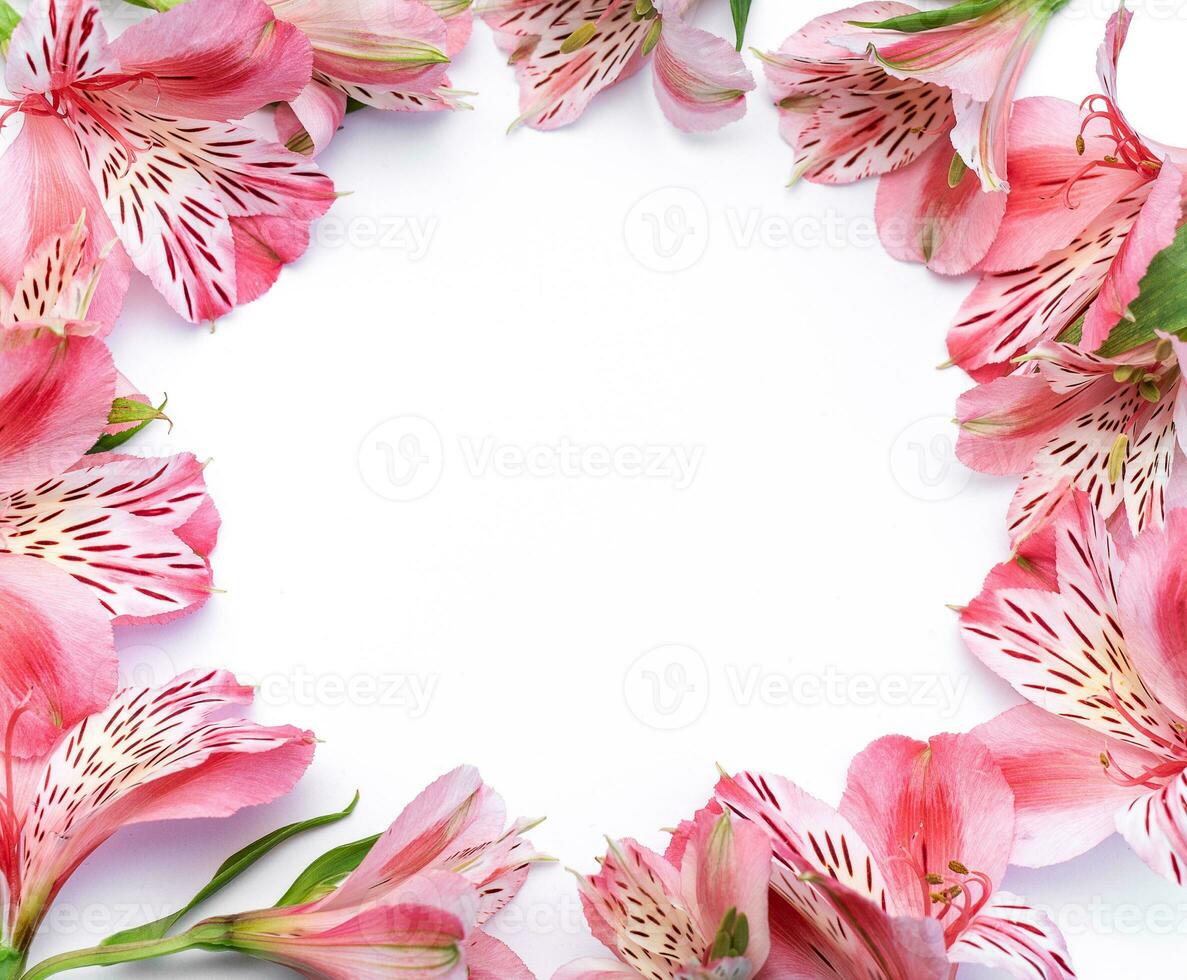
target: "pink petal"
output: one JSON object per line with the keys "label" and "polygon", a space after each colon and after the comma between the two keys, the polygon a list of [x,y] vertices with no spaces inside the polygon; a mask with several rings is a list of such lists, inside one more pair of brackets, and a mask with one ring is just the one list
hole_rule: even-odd
{"label": "pink petal", "polygon": [[285,265],[294,262],[304,254],[310,243],[310,223],[306,220],[274,216],[234,217],[230,221],[235,251],[237,301],[242,304],[254,301],[268,291],[275,283]]}
{"label": "pink petal", "polygon": [[1179,717],[1187,719],[1187,665],[1184,661],[1184,639],[1187,635],[1187,533],[1187,510],[1171,511],[1165,530],[1152,528],[1137,536],[1120,578],[1119,603],[1129,654],[1142,678]]}
{"label": "pink petal", "polygon": [[[1110,206],[1144,182],[1130,171],[1097,169],[1075,183],[1070,183],[1087,161],[1077,153],[1076,138],[1081,130],[1081,114],[1077,105],[1055,98],[1026,98],[1015,103],[1010,123],[1010,196],[1001,231],[982,267],[989,271],[1011,271],[1026,268],[1051,252],[1066,248]],[[1084,134],[1090,142],[1103,135],[1104,127],[1094,122]]]}
{"label": "pink petal", "polygon": [[326,148],[342,124],[347,108],[347,96],[340,90],[318,82],[310,82],[298,97],[289,104],[278,107],[276,121],[280,141],[290,148],[301,152],[307,142],[310,147],[309,154],[315,156]]}
{"label": "pink petal", "polygon": [[840,810],[869,847],[888,879],[890,889],[906,903],[919,894],[921,871],[950,878],[949,862],[957,862],[997,883],[1004,875],[1014,843],[1014,798],[1008,784],[985,746],[970,735],[938,735],[925,744],[902,736],[888,736],[873,743],[853,760]]}
{"label": "pink petal", "polygon": [[748,821],[732,819],[729,814],[705,808],[696,815],[681,866],[682,894],[699,923],[702,936],[712,940],[726,915],[732,909],[748,918],[750,942],[745,952],[746,958],[756,971],[761,968],[769,953],[770,939],[767,926],[769,885],[772,859],[771,846],[765,833]]}
{"label": "pink petal", "polygon": [[1178,743],[1177,720],[1148,688],[1127,654],[1128,644],[1122,632],[1115,584],[1119,569],[1111,539],[1098,512],[1082,493],[1055,515],[1052,525],[1057,546],[1058,592],[1045,587],[997,589],[993,582],[960,614],[965,641],[970,650],[1025,697],[1046,710],[1068,717],[1104,736],[1114,737],[1161,756],[1164,744]]}
{"label": "pink petal", "polygon": [[94,0],[32,0],[12,35],[7,55],[6,82],[13,95],[45,94],[106,73],[118,72],[120,67],[109,45],[99,6]]}
{"label": "pink petal", "polygon": [[1032,375],[1017,375],[980,385],[961,396],[957,403],[956,418],[961,427],[956,454],[964,464],[975,470],[996,475],[1010,475],[1026,472],[1041,449],[1048,443],[1059,420],[1052,415],[1062,399],[1043,378]]}
{"label": "pink petal", "polygon": [[467,942],[465,948],[465,960],[469,971],[467,980],[535,980],[535,976],[522,961],[508,946],[481,930],[476,930]]}
{"label": "pink petal", "polygon": [[1013,709],[974,729],[973,734],[987,745],[1014,792],[1018,829],[1011,863],[1029,867],[1041,867],[1066,861],[1086,853],[1114,833],[1117,814],[1144,791],[1120,785],[1106,775],[1100,756],[1109,751],[1128,772],[1143,772],[1159,761],[1153,753],[1131,747],[1029,703]]}
{"label": "pink petal", "polygon": [[[603,19],[610,4],[605,0],[581,0],[560,10],[542,0],[510,0],[490,6],[482,16],[496,33],[513,36],[512,47],[517,49],[511,60],[520,88],[520,120],[535,129],[554,129],[576,121],[599,92],[635,74],[644,64],[641,48],[653,22],[649,20],[632,21],[633,6],[623,2]],[[598,32],[589,43],[568,55],[560,50],[566,39],[585,22],[599,21]]]}
{"label": "pink petal", "polygon": [[270,103],[294,100],[309,81],[313,57],[308,40],[295,27],[275,19],[268,5],[258,0],[191,0],[163,14],[147,18],[124,31],[110,46],[125,73],[144,72],[145,79],[120,91],[122,98],[154,114],[224,122],[241,119]]}
{"label": "pink petal", "polygon": [[534,856],[530,845],[519,836],[522,824],[508,825],[503,799],[483,783],[480,774],[472,767],[461,767],[439,778],[404,809],[363,861],[327,901],[327,906],[342,908],[375,897],[377,888],[389,889],[431,868],[460,872],[481,890],[482,904],[478,914],[485,918],[514,898],[526,875],[526,865]]}
{"label": "pink petal", "polygon": [[1140,283],[1155,256],[1172,243],[1182,218],[1183,175],[1172,163],[1166,163],[1162,167],[1137,218],[1116,255],[1101,286],[1099,294],[1090,307],[1084,319],[1082,346],[1093,351],[1104,343],[1112,329],[1128,313],[1129,305],[1140,294]]}
{"label": "pink petal", "polygon": [[[84,217],[87,233],[84,255],[86,263],[98,263],[103,250],[116,240],[115,232],[93,187],[68,129],[57,118],[26,114],[21,132],[0,158],[0,185],[8,189],[0,201],[0,283],[10,290],[24,274],[35,249]],[[100,333],[108,332],[119,315],[128,286],[131,264],[123,250],[117,246],[102,264],[101,276],[88,313],[88,319],[100,325]]]}
{"label": "pink petal", "polygon": [[1066,941],[1058,928],[1048,915],[1025,904],[1024,900],[1007,892],[997,892],[950,949],[951,961],[958,963],[971,963],[1003,969],[1022,980],[1075,980]]}
{"label": "pink petal", "polygon": [[1179,772],[1168,784],[1133,801],[1117,818],[1117,828],[1133,849],[1153,870],[1179,885],[1187,882],[1187,772]]}
{"label": "pink petal", "polygon": [[277,16],[300,29],[311,41],[314,53],[314,71],[335,81],[372,88],[391,88],[410,83],[429,90],[439,84],[444,74],[445,49],[447,45],[447,28],[443,19],[430,6],[417,0],[353,0],[349,5],[333,0],[270,0]]}
{"label": "pink petal", "polygon": [[871,175],[887,173],[905,166],[942,139],[953,123],[950,93],[941,87],[895,79],[866,62],[864,49],[856,54],[839,43],[853,31],[850,21],[874,21],[916,12],[913,8],[901,3],[866,3],[814,19],[785,41],[779,50],[764,56],[764,70],[773,100],[780,111],[780,132],[796,153],[796,172],[815,182],[846,183]]}
{"label": "pink petal", "polygon": [[982,192],[979,181],[968,175],[955,188],[949,187],[949,174],[954,154],[948,141],[936,141],[913,165],[884,176],[878,184],[876,216],[880,240],[889,253],[900,260],[923,263],[936,272],[956,276],[967,272],[983,258],[993,241],[1006,207],[1006,195]]}
{"label": "pink petal", "polygon": [[654,59],[654,88],[662,109],[673,124],[687,132],[705,132],[715,130],[745,115],[745,93],[754,89],[755,83],[740,54],[724,39],[686,24],[679,16],[670,15],[663,18],[662,31]]}
{"label": "pink petal", "polygon": [[94,338],[78,337],[62,342],[49,336],[27,342],[14,349],[0,352],[0,492],[36,485],[67,470],[94,444],[107,422],[115,388],[116,374],[108,349]]}
{"label": "pink petal", "polygon": [[0,535],[0,661],[5,665],[0,677],[0,718],[14,719],[19,706],[27,702],[27,710],[16,724],[12,746],[19,757],[47,753],[65,729],[106,705],[116,686],[117,666],[111,628],[103,611],[84,587],[42,560],[3,553],[3,535]]}
{"label": "pink petal", "polygon": [[[181,315],[194,322],[223,315],[239,303],[236,249],[231,219],[266,215],[307,222],[327,211],[334,198],[332,184],[308,159],[262,139],[246,129],[228,124],[157,117],[139,127],[152,133],[153,148],[137,152],[130,162],[120,140],[142,145],[145,138],[120,121],[120,89],[92,96],[94,111],[108,115],[119,139],[84,112],[74,127],[91,160],[91,178],[103,192],[104,204],[134,262]],[[107,161],[117,161],[121,177],[116,179],[106,172]]]}
{"label": "pink petal", "polygon": [[218,716],[229,706],[249,703],[253,693],[224,672],[192,672],[159,689],[125,689],[105,710],[83,721],[62,740],[29,786],[25,830],[21,843],[25,872],[21,921],[31,931],[62,884],[91,852],[123,827],[154,821],[228,816],[244,807],[269,802],[288,792],[310,764],[314,746],[311,734],[291,728],[266,728],[247,721],[223,719]]}
{"label": "pink petal", "polygon": [[91,589],[96,601],[120,624],[132,622],[164,622],[204,604],[212,589],[209,562],[192,552],[173,530],[188,523],[207,497],[200,464],[190,455],[159,459],[95,455],[56,480],[11,494],[10,504],[22,517],[9,539],[8,548],[52,563]]}

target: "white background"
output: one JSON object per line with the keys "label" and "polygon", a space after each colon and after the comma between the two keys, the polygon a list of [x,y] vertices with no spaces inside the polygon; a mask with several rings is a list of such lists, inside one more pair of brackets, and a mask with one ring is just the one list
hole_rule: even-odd
{"label": "white background", "polygon": [[[1002,524],[1011,484],[967,474],[951,457],[953,401],[968,384],[956,370],[938,371],[946,325],[968,287],[889,260],[872,239],[873,186],[784,188],[792,163],[761,85],[746,120],[708,138],[682,136],[662,118],[645,74],[600,97],[579,124],[557,133],[503,132],[517,111],[515,84],[482,25],[453,72],[456,86],[479,91],[474,113],[435,116],[353,115],[322,162],[344,192],[309,253],[266,298],[208,329],[186,326],[140,281],[112,341],[120,367],[147,393],[167,392],[176,428],[142,437],[138,452],[194,451],[203,459],[225,523],[214,565],[223,594],[183,623],[119,633],[129,681],[154,681],[190,667],[226,665],[262,686],[257,718],[312,727],[323,741],[312,771],[291,798],[220,823],[177,824],[125,833],[84,866],[65,891],[36,952],[75,948],[180,904],[230,851],[277,825],[364,798],[352,821],[291,844],[210,906],[220,913],[271,903],[315,853],[382,828],[425,783],[460,762],[475,762],[516,813],[549,816],[533,839],[560,863],[538,871],[500,930],[542,979],[573,957],[593,952],[565,866],[592,871],[606,833],[663,845],[661,832],[705,802],[720,764],[781,771],[835,803],[851,756],[879,734],[968,729],[1016,699],[965,653],[946,603],[966,602],[1007,547]],[[1187,894],[1161,881],[1115,840],[1084,859],[1043,873],[1014,873],[1007,885],[1056,913],[1084,980],[1164,971],[1187,954]],[[1187,15],[1171,3],[1138,14],[1121,81],[1127,110],[1151,136],[1187,144],[1179,103],[1165,83],[1187,40]],[[1093,68],[1108,4],[1077,2],[1055,22],[1023,89],[1078,99],[1097,90]],[[748,42],[769,49],[826,5],[757,0]],[[581,472],[546,473],[547,450],[528,474],[483,456],[567,442],[595,453]],[[168,964],[178,977],[287,976],[285,970],[196,954]],[[691,481],[629,473],[631,446],[698,459]],[[699,22],[728,34],[725,0],[711,0]],[[614,473],[600,471],[596,452],[627,449]],[[652,221],[663,223],[668,259],[652,246]],[[385,444],[407,486],[385,477]],[[152,974],[150,965],[107,971],[110,978]],[[409,683],[432,696],[412,704]]]}

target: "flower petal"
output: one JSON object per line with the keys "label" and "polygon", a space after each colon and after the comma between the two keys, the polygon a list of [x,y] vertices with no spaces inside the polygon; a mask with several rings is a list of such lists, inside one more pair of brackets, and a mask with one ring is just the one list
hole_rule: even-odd
{"label": "flower petal", "polygon": [[654,60],[654,88],[662,109],[672,123],[686,132],[705,132],[715,130],[745,115],[745,93],[754,89],[755,83],[740,54],[724,39],[685,23],[678,15],[663,16],[661,33]]}
{"label": "flower petal", "polygon": [[12,746],[18,756],[35,756],[49,751],[65,729],[105,706],[116,688],[117,666],[111,628],[104,613],[88,590],[48,564],[29,557],[0,554],[0,661],[5,665],[0,675],[0,715],[8,724],[23,703],[27,708],[15,725]]}
{"label": "flower petal", "polygon": [[1187,883],[1187,770],[1180,773],[1164,786],[1137,799],[1117,816],[1117,828],[1133,849],[1153,870],[1179,885]]}
{"label": "flower petal", "polygon": [[515,953],[505,944],[481,930],[475,930],[465,945],[465,959],[468,969],[468,980],[535,980],[535,976]]}
{"label": "flower petal", "polygon": [[9,90],[15,95],[45,94],[106,73],[119,72],[120,66],[109,45],[100,9],[95,0],[31,0],[24,15],[13,32],[7,54],[6,80]]}
{"label": "flower petal", "polygon": [[950,949],[950,957],[954,963],[971,963],[1003,969],[1022,980],[1075,980],[1066,941],[1058,928],[1048,915],[1029,906],[1023,900],[1008,892],[997,892]]}
{"label": "flower petal", "polygon": [[[58,118],[26,114],[21,132],[0,157],[0,185],[7,189],[0,202],[0,284],[9,289],[24,276],[35,249],[83,218],[86,230],[85,263],[98,263],[103,252],[116,240],[115,232],[92,185],[74,139]],[[119,315],[129,283],[131,264],[123,249],[117,246],[102,263],[102,271],[88,313],[88,320],[100,325],[100,333],[108,332]]]}
{"label": "flower petal", "polygon": [[[580,117],[597,93],[633,75],[643,66],[642,46],[653,21],[632,19],[633,5],[612,0],[580,0],[574,3],[559,3],[554,0],[510,0],[487,7],[482,16],[495,33],[511,37],[512,61],[520,88],[520,120],[530,127],[547,130],[567,125]],[[597,32],[587,44],[569,53],[562,49],[570,36],[585,23],[598,22]]]}
{"label": "flower petal", "polygon": [[309,221],[264,215],[251,217],[237,217],[230,220],[235,251],[237,301],[241,304],[251,302],[263,295],[274,285],[284,267],[300,258],[308,248],[311,238]]}
{"label": "flower petal", "polygon": [[593,958],[584,958],[568,964],[554,974],[551,980],[620,980],[624,977],[638,978],[639,974],[632,968],[616,961]]}
{"label": "flower petal", "polygon": [[0,353],[0,492],[32,486],[59,475],[77,462],[96,441],[108,421],[116,382],[116,372],[107,348],[95,338],[75,337],[64,342],[45,336]]}
{"label": "flower petal", "polygon": [[297,98],[290,103],[279,106],[277,110],[276,121],[280,141],[287,147],[297,152],[307,152],[314,157],[326,148],[342,124],[348,104],[347,95],[337,88],[312,80]]}
{"label": "flower petal", "polygon": [[1183,174],[1170,162],[1163,165],[1149,192],[1138,216],[1131,227],[1108,270],[1097,296],[1089,308],[1084,320],[1082,346],[1094,351],[1104,343],[1112,329],[1128,313],[1129,305],[1140,294],[1140,283],[1154,257],[1173,242],[1183,214],[1182,200]]}
{"label": "flower petal", "polygon": [[107,709],[84,720],[65,737],[26,787],[23,805],[27,813],[21,845],[24,879],[17,944],[31,935],[46,907],[73,870],[96,848],[123,827],[152,821],[227,816],[246,806],[269,802],[289,791],[311,761],[314,746],[311,734],[291,728],[266,728],[247,721],[218,718],[225,707],[249,703],[253,693],[224,672],[191,672],[158,689],[131,688],[118,693]]}
{"label": "flower petal", "polygon": [[980,262],[992,244],[1006,207],[1006,195],[983,193],[978,181],[966,174],[955,188],[950,186],[949,177],[954,154],[948,141],[936,141],[912,165],[881,177],[877,191],[876,214],[879,237],[889,253],[900,260],[919,262],[936,272],[947,275],[959,275],[967,272]]}
{"label": "flower petal", "polygon": [[1159,762],[1158,757],[1143,749],[1136,749],[1030,704],[1011,709],[973,730],[973,734],[987,745],[1015,795],[1017,834],[1011,863],[1027,867],[1043,867],[1076,858],[1092,849],[1115,832],[1116,815],[1144,791],[1125,786],[1109,778],[1101,762],[1101,754],[1108,751],[1128,772],[1143,772]]}
{"label": "flower petal", "polygon": [[314,58],[308,40],[296,27],[275,19],[269,6],[259,0],[190,0],[162,14],[142,20],[119,35],[111,45],[124,73],[144,73],[144,80],[120,90],[120,98],[147,113],[226,122],[241,119],[269,104],[295,99],[309,80]]}
{"label": "flower petal", "polygon": [[1119,621],[1116,578],[1118,566],[1113,543],[1099,514],[1085,495],[1079,494],[1055,516],[1053,523],[1058,559],[1058,592],[1044,588],[995,590],[991,585],[960,614],[966,644],[983,662],[1039,707],[1072,720],[1096,732],[1161,755],[1165,743],[1177,744],[1180,739],[1176,720],[1147,687],[1131,661]]}
{"label": "flower petal", "polygon": [[866,843],[886,875],[889,889],[905,903],[918,898],[922,872],[950,878],[949,864],[956,861],[998,883],[1004,876],[1014,842],[1014,800],[1008,784],[985,746],[970,735],[938,735],[925,744],[902,736],[889,736],[874,742],[854,759],[839,809]]}

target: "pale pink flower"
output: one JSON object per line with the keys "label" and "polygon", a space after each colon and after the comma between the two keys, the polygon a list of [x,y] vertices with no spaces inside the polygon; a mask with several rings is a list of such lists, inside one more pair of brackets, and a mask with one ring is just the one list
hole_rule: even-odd
{"label": "pale pink flower", "polygon": [[1076,490],[1084,492],[1106,520],[1123,505],[1133,532],[1164,523],[1168,486],[1180,447],[1187,447],[1187,400],[1181,380],[1182,342],[1168,337],[1156,344],[1148,344],[1118,359],[1102,358],[1066,344],[1044,344],[1036,349],[1013,375],[980,385],[960,398],[956,415],[961,428],[956,455],[972,469],[996,475],[1023,475],[1007,514],[1011,540],[1017,543],[1043,525]]}
{"label": "pale pink flower", "polygon": [[[876,215],[882,243],[895,258],[922,262],[941,274],[961,274],[975,266],[990,248],[1005,209],[1006,168],[1006,124],[1016,83],[1051,14],[1044,0],[1004,0],[964,20],[924,29],[909,25],[923,14],[907,4],[877,0],[816,18],[786,40],[780,49],[764,56],[766,75],[781,118],[781,135],[795,150],[795,176],[822,183],[845,183],[880,174]],[[966,166],[981,178],[965,175]]]}
{"label": "pale pink flower", "polygon": [[676,127],[689,132],[712,131],[740,118],[745,113],[745,94],[754,88],[753,78],[737,51],[727,41],[686,23],[689,0],[663,0],[655,5],[624,0],[578,0],[569,4],[550,0],[491,0],[479,9],[514,68],[520,87],[520,122],[541,130],[554,129],[575,121],[598,93],[638,72],[654,54],[654,89],[663,112]]}
{"label": "pale pink flower", "polygon": [[[86,606],[117,624],[165,621],[197,608],[209,598],[212,582],[208,555],[216,543],[220,519],[205,488],[202,465],[190,454],[148,459],[112,453],[87,454],[108,427],[108,418],[121,385],[107,348],[94,337],[59,337],[43,332],[17,331],[25,340],[0,352],[0,567],[20,578],[34,563],[64,581],[58,592],[78,599],[62,606],[59,613],[87,619]],[[30,642],[18,632],[0,632],[0,642],[6,650]],[[39,615],[51,623],[59,611],[44,607]],[[71,652],[72,656],[99,656],[97,648]],[[68,630],[65,618],[54,629]]]}
{"label": "pale pink flower", "polygon": [[617,959],[588,958],[576,961],[557,972],[552,980],[599,980],[622,977],[642,977],[648,980],[746,980],[758,976],[781,976],[777,973],[761,973],[771,948],[768,924],[768,886],[772,851],[763,834],[745,821],[736,821],[716,807],[709,807],[679,829],[662,857],[630,839],[612,843],[598,874],[578,880],[585,917],[595,937],[614,953]]}
{"label": "pale pink flower", "polygon": [[226,948],[291,967],[307,977],[329,980],[366,980],[383,977],[428,977],[460,980],[533,980],[532,975],[509,948],[483,931],[482,926],[516,896],[537,857],[522,834],[533,825],[527,821],[508,822],[504,804],[472,767],[462,767],[438,779],[409,805],[351,874],[299,905],[260,910],[201,923],[195,929],[208,947]]}
{"label": "pale pink flower", "polygon": [[1170,512],[1165,530],[1151,529],[1136,537],[1122,559],[1101,517],[1084,494],[1077,494],[1046,529],[1027,542],[1019,558],[997,567],[987,579],[984,591],[962,613],[963,634],[970,650],[1032,703],[1009,711],[975,731],[993,753],[1014,791],[1020,823],[1013,861],[1033,868],[1077,857],[1118,830],[1151,868],[1182,885],[1187,867],[1187,667],[1183,641],[1187,633],[1187,577],[1182,556],[1187,553],[1187,509]]}
{"label": "pale pink flower", "polygon": [[193,321],[217,317],[257,297],[273,283],[282,265],[306,249],[310,221],[323,213],[333,200],[333,185],[305,159],[233,122],[270,103],[295,99],[309,82],[312,63],[310,44],[296,28],[277,22],[261,0],[196,0],[137,24],[109,43],[95,0],[34,0],[11,39],[6,76],[12,114],[23,115],[22,132],[0,161],[0,183],[10,190],[0,214],[0,280],[15,282],[35,249],[85,213],[89,233],[84,255],[93,262],[112,239],[120,239],[95,310],[101,323],[114,320],[126,283],[129,257],[180,314]]}
{"label": "pale pink flower", "polygon": [[762,829],[773,845],[771,917],[772,951],[767,970],[772,978],[796,977],[805,980],[868,977],[884,980],[949,980],[962,962],[1004,968],[1017,977],[1074,980],[1064,939],[1049,918],[1010,893],[997,891],[1015,842],[1014,800],[1008,784],[984,745],[969,735],[941,735],[925,743],[894,735],[874,742],[854,759],[841,805],[836,811],[781,777],[751,773],[721,779],[716,797],[728,811]]}
{"label": "pale pink flower", "polygon": [[[64,883],[91,853],[122,828],[152,821],[227,816],[246,806],[269,802],[288,792],[310,764],[314,748],[312,734],[292,728],[265,728],[252,722],[224,717],[227,708],[251,702],[253,693],[224,672],[190,672],[159,688],[130,688],[117,693],[106,706],[63,731],[42,751],[27,758],[16,744],[15,733],[27,715],[44,712],[36,694],[18,705],[3,704],[4,773],[0,791],[0,868],[5,908],[0,949],[9,948],[23,958],[40,922]],[[96,676],[91,684],[79,677],[77,689],[65,693],[86,705],[107,680]],[[58,727],[61,718],[42,718],[38,727]],[[69,649],[66,657],[85,657],[85,649]]]}
{"label": "pale pink flower", "polygon": [[314,154],[323,150],[343,121],[350,99],[364,105],[394,111],[430,111],[465,107],[451,89],[446,72],[448,63],[464,46],[470,34],[469,3],[432,3],[410,0],[267,0],[278,20],[294,25],[308,37],[313,47],[313,77],[301,94],[278,111],[278,127],[282,139],[290,148]]}
{"label": "pale pink flower", "polygon": [[1089,351],[1099,348],[1139,294],[1139,283],[1154,256],[1170,244],[1182,219],[1183,177],[1175,152],[1145,139],[1133,129],[1118,106],[1117,65],[1133,14],[1123,8],[1111,18],[1097,61],[1102,93],[1087,99],[1082,108],[1055,98],[1028,98],[1016,103],[1010,125],[1012,191],[997,240],[979,267],[984,275],[957,315],[947,338],[951,359],[979,380],[1003,375],[1012,359],[1044,340],[1056,340],[1083,316],[1082,346]]}

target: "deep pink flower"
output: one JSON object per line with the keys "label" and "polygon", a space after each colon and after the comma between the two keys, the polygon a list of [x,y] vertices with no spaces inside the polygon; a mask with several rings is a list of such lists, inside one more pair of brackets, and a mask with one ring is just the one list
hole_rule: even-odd
{"label": "deep pink flower", "polygon": [[718,807],[709,807],[679,829],[663,857],[629,839],[611,844],[598,875],[579,879],[582,903],[590,930],[618,959],[580,959],[557,972],[552,980],[598,980],[621,977],[643,977],[649,980],[745,980],[760,975],[771,947],[768,926],[768,885],[771,849],[763,834],[746,822],[733,820]]}
{"label": "deep pink flower", "polygon": [[1163,525],[1168,485],[1180,446],[1187,447],[1187,400],[1180,377],[1184,343],[1170,337],[1133,351],[1119,359],[1106,359],[1065,344],[1046,344],[1036,348],[1013,375],[980,385],[960,398],[956,415],[962,429],[957,446],[958,457],[973,469],[997,475],[1023,475],[1007,516],[1011,539],[1017,543],[1043,525],[1075,491],[1083,491],[1106,519],[1123,505],[1135,534],[1150,525]]}
{"label": "deep pink flower", "polygon": [[[165,621],[202,605],[212,592],[208,555],[216,543],[219,518],[205,487],[202,465],[190,453],[161,458],[141,458],[111,453],[86,455],[105,429],[120,383],[107,348],[95,338],[15,331],[24,341],[0,353],[0,568],[40,564],[70,586],[81,584],[96,612],[118,624]],[[20,646],[19,637],[0,630],[0,640],[6,648]],[[76,602],[61,609],[86,618]],[[47,607],[41,614],[51,622],[56,610]],[[82,602],[78,588],[68,590]],[[91,655],[73,650],[71,656]]]}
{"label": "deep pink flower", "polygon": [[469,4],[441,4],[440,13],[432,4],[414,0],[355,0],[347,5],[331,0],[267,0],[277,18],[300,29],[310,40],[313,50],[313,79],[300,95],[279,111],[278,124],[281,137],[290,148],[315,153],[324,149],[342,122],[350,99],[380,109],[400,111],[430,111],[465,107],[450,88],[446,72],[448,63],[464,46],[470,34]]}
{"label": "deep pink flower", "polygon": [[533,980],[532,975],[510,949],[481,930],[482,925],[514,898],[537,858],[523,834],[532,824],[526,821],[508,822],[503,802],[471,767],[462,767],[440,778],[407,807],[358,866],[341,883],[299,905],[261,910],[208,921],[195,929],[213,934],[206,943],[286,965],[308,977],[330,980],[369,980],[384,977],[429,977],[453,980]]}
{"label": "deep pink flower", "polygon": [[754,88],[754,80],[737,51],[727,41],[684,22],[689,0],[663,0],[653,6],[624,0],[579,0],[568,4],[551,0],[492,0],[479,10],[496,35],[499,46],[508,53],[520,85],[520,122],[537,129],[554,129],[575,121],[598,93],[640,71],[654,51],[654,88],[664,114],[680,129],[691,132],[711,131],[738,119],[745,113],[745,94]]}
{"label": "deep pink flower", "polygon": [[[897,258],[923,262],[938,273],[960,274],[974,267],[989,250],[1006,207],[1006,165],[1006,126],[1015,85],[1048,21],[1051,5],[1033,0],[1004,0],[971,19],[923,30],[901,31],[893,27],[920,12],[906,4],[877,0],[816,18],[786,40],[780,49],[764,56],[766,76],[781,117],[781,134],[795,151],[795,176],[822,183],[845,183],[880,174],[876,217],[884,246]],[[966,166],[980,177],[965,175]]]}
{"label": "deep pink flower", "polygon": [[310,43],[293,27],[276,21],[261,0],[196,0],[136,24],[109,44],[95,0],[34,0],[11,39],[5,79],[12,96],[10,112],[24,115],[22,132],[0,162],[0,182],[10,191],[0,218],[0,281],[16,281],[34,249],[85,214],[89,232],[85,255],[90,262],[116,236],[123,246],[114,253],[98,312],[102,322],[115,319],[130,258],[180,314],[193,321],[217,317],[257,297],[273,283],[282,264],[307,246],[309,222],[323,213],[333,200],[333,185],[305,159],[233,122],[270,103],[295,99],[309,82],[312,62]]}
{"label": "deep pink flower", "polygon": [[1181,884],[1187,877],[1187,658],[1183,655],[1187,623],[1187,510],[1171,511],[1165,530],[1149,529],[1134,540],[1122,561],[1103,521],[1086,496],[1079,493],[1045,530],[1028,541],[1019,559],[999,566],[988,576],[983,593],[961,614],[966,642],[973,652],[1031,702],[980,727],[975,733],[989,746],[1014,791],[1020,823],[1013,861],[1028,866],[1045,866],[1081,855],[1117,830],[1154,870]]}
{"label": "deep pink flower", "polygon": [[[46,750],[26,759],[17,748],[13,734],[29,714],[43,715],[39,675],[31,678],[33,697],[18,705],[1,705],[4,738],[4,779],[0,787],[0,870],[4,884],[3,947],[24,954],[49,906],[67,879],[94,850],[124,827],[152,821],[227,816],[246,806],[269,802],[288,792],[309,765],[315,745],[310,733],[291,728],[266,728],[251,722],[223,717],[226,708],[250,703],[253,693],[224,672],[191,672],[160,688],[129,688],[115,695],[108,705],[59,733]],[[86,704],[104,681],[96,676],[94,688],[81,678],[67,696]],[[37,728],[58,727],[60,717],[41,717]],[[85,649],[69,649],[66,656],[85,655]],[[5,681],[13,682],[6,662]]]}
{"label": "deep pink flower", "polygon": [[997,888],[1006,870],[1015,840],[1014,802],[1010,788],[985,747],[970,735],[941,735],[926,743],[891,735],[872,744],[854,759],[841,805],[836,811],[781,777],[750,773],[722,778],[716,794],[723,807],[767,833],[773,846],[770,976],[818,980],[875,976],[884,980],[948,980],[961,962],[1004,968],[1020,977],[1068,980],[1074,978],[1062,936],[1047,916]]}
{"label": "deep pink flower", "polygon": [[1102,93],[1086,100],[1083,113],[1075,104],[1052,98],[1029,98],[1016,103],[1010,125],[1010,199],[997,240],[980,266],[983,278],[961,308],[947,340],[952,359],[980,381],[1009,371],[1008,362],[1042,341],[1057,339],[1083,315],[1083,348],[1096,351],[1139,293],[1139,283],[1154,256],[1170,244],[1182,219],[1183,176],[1172,151],[1145,139],[1133,129],[1117,104],[1117,65],[1133,13],[1124,8],[1111,18],[1097,61]]}

